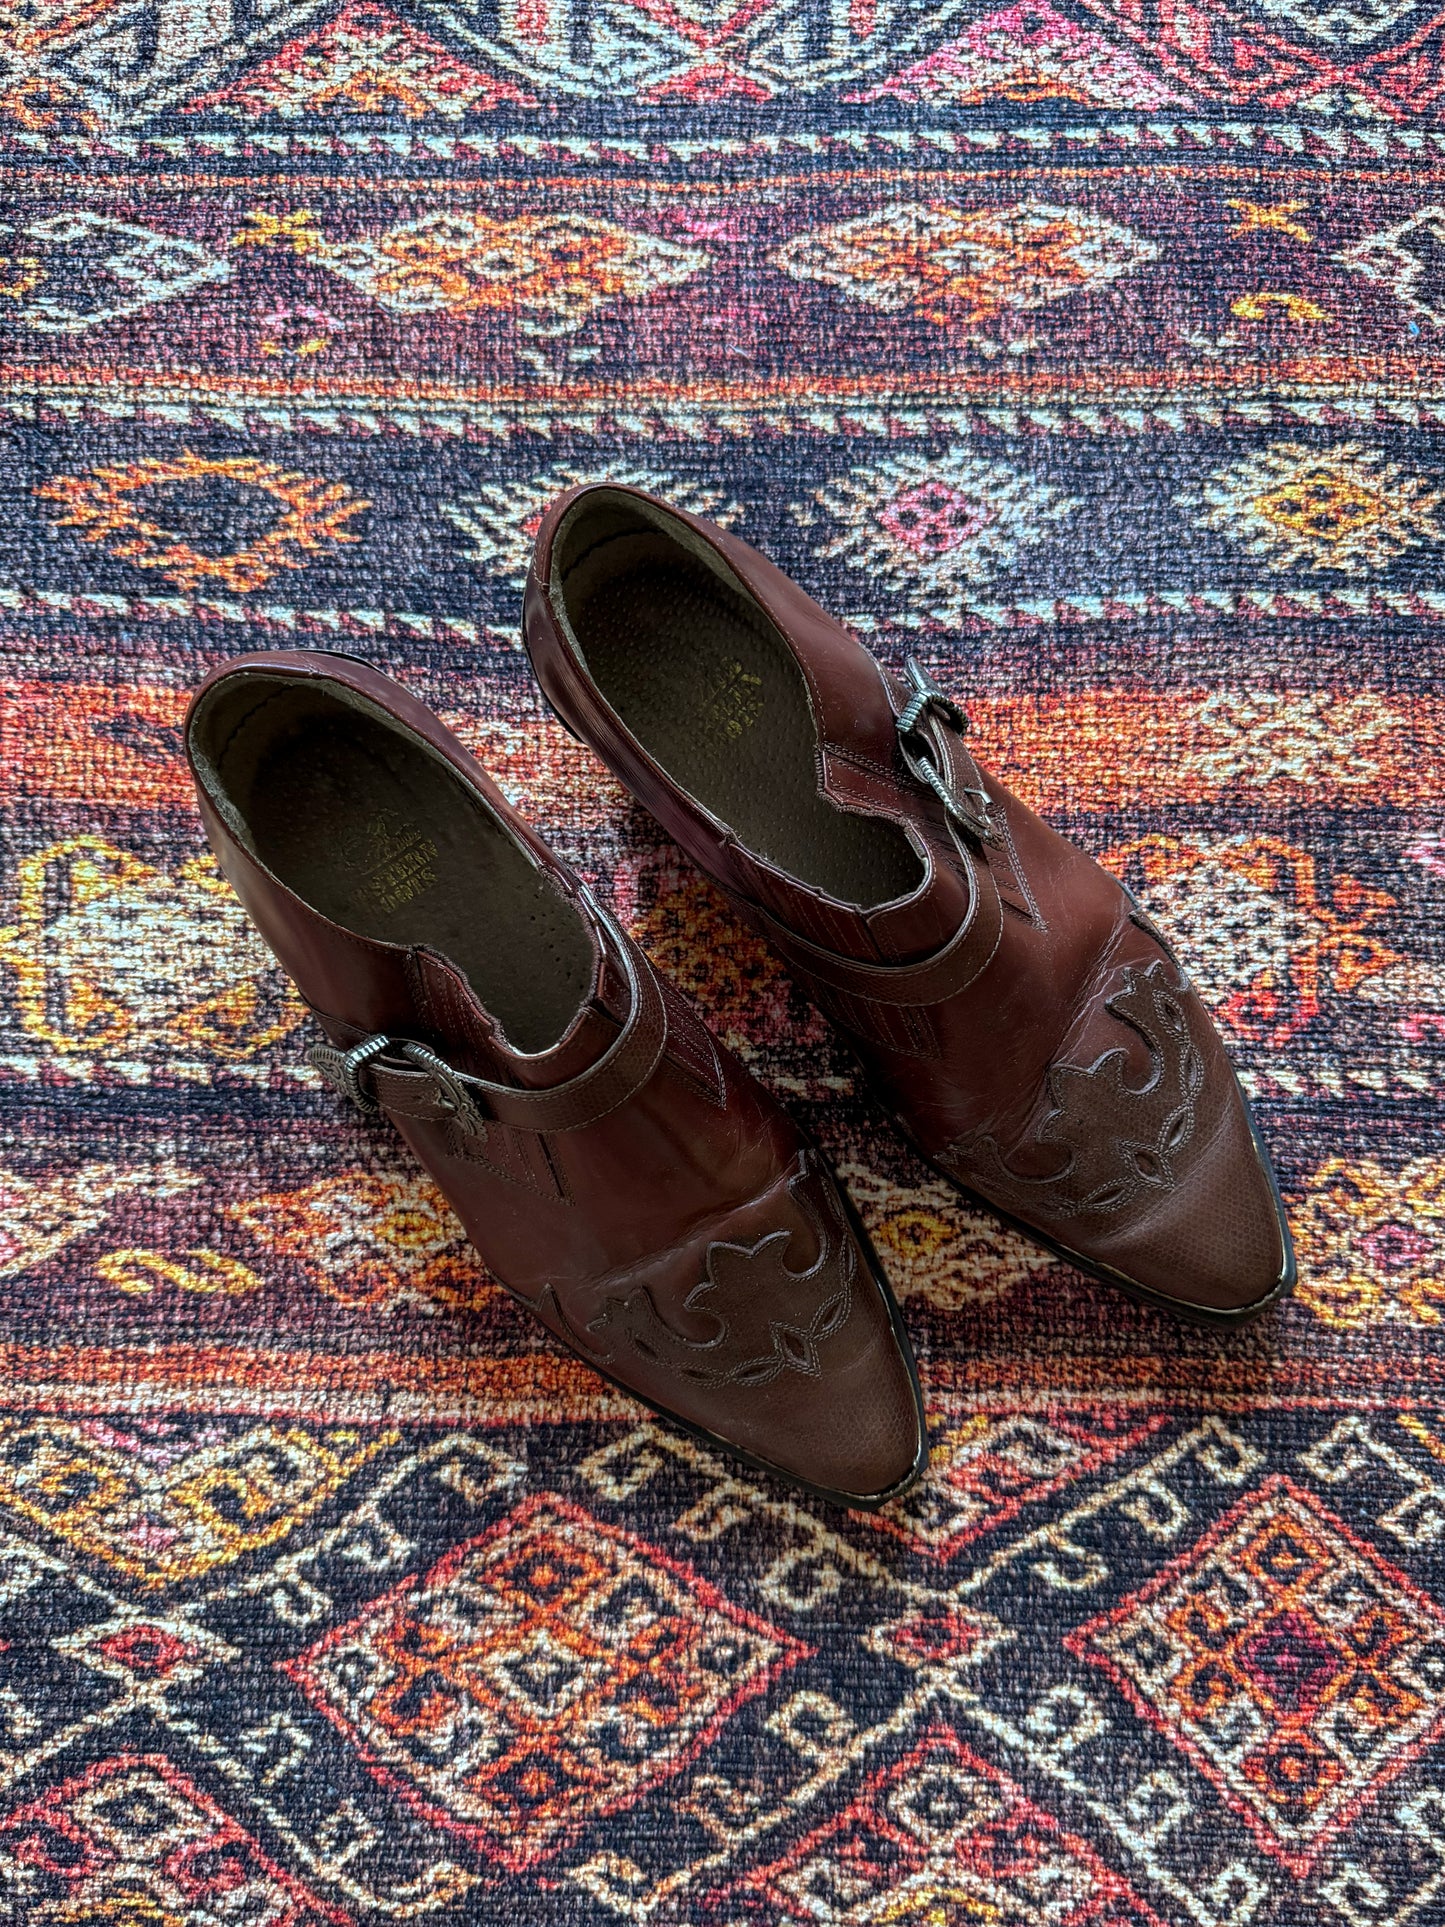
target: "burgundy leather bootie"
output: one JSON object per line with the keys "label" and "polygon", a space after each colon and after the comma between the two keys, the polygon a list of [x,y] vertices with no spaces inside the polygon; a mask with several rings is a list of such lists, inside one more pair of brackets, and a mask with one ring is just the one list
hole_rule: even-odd
{"label": "burgundy leather bootie", "polygon": [[195,694],[186,723],[187,750],[210,843],[243,904],[326,1034],[312,1061],[364,1109],[385,1111],[451,1202],[492,1273],[582,1360],[708,1441],[846,1506],[877,1506],[912,1486],[927,1457],[916,1373],[896,1305],[868,1241],[824,1159],[570,871],[544,845],[439,720],[397,685],[356,660],[312,651],[241,656],[216,670]]}
{"label": "burgundy leather bootie", "polygon": [[1237,1324],[1291,1290],[1293,1249],[1272,1171],[1218,1032],[1168,943],[1118,881],[1030,812],[974,759],[963,712],[915,665],[896,677],[763,556],[723,530],[632,489],[602,484],[569,492],[550,507],[539,528],[525,603],[525,642],[549,703],[764,934],[848,1037],[884,1101],[931,1163],[1067,1260],[1143,1299],[1204,1323]]}

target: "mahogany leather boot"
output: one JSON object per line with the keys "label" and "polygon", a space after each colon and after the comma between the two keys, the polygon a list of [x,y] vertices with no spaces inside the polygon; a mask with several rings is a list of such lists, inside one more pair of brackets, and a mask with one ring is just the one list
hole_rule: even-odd
{"label": "mahogany leather boot", "polygon": [[924,1156],[951,1179],[1070,1262],[1137,1297],[1203,1323],[1240,1323],[1282,1297],[1294,1283],[1293,1251],[1274,1176],[1220,1037],[1169,944],[1122,885],[1020,803],[972,754],[965,714],[914,664],[895,676],[764,557],[725,531],[635,490],[603,484],[570,491],[551,506],[539,528],[525,602],[525,642],[548,702],[768,938],[848,1038],[878,1092]]}
{"label": "mahogany leather boot", "polygon": [[249,914],[325,1033],[311,1061],[364,1109],[385,1112],[449,1199],[492,1273],[587,1364],[707,1441],[843,1505],[873,1507],[909,1489],[927,1452],[914,1363],[893,1296],[865,1235],[822,1156],[580,882],[548,849],[439,720],[400,687],[356,659],[309,651],[245,655],[220,666],[195,693],[186,722],[187,751],[212,849]]}

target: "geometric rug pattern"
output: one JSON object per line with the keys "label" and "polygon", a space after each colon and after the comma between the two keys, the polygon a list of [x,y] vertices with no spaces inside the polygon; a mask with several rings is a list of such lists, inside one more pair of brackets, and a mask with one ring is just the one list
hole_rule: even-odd
{"label": "geometric rug pattern", "polygon": [[[1402,0],[1020,0],[43,0],[0,18],[0,1805],[0,1919],[43,1927],[382,1927],[386,1922],[533,1927],[1424,1927],[1445,1917],[1445,452],[1445,7]],[[275,643],[360,653],[431,703],[841,1164],[916,1336],[934,1454],[925,1484],[879,1516],[827,1511],[684,1440],[563,1353],[498,1290],[392,1134],[342,1106],[305,1065],[305,1015],[217,876],[198,827],[177,735],[188,689],[226,655]],[[537,698],[517,637],[528,536],[553,492],[601,476],[651,486],[761,545],[894,665],[915,654],[969,710],[984,759],[1129,883],[1180,944],[1229,1041],[1276,1157],[1300,1248],[1298,1295],[1245,1333],[1212,1336],[1118,1299],[961,1202],[895,1136],[822,1016]]]}

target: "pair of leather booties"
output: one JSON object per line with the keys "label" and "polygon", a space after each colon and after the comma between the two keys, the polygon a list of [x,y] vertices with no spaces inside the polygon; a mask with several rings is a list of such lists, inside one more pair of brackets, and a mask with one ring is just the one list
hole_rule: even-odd
{"label": "pair of leather booties", "polygon": [[[843,1505],[875,1507],[908,1490],[928,1454],[916,1368],[895,1299],[851,1203],[819,1151],[426,708],[363,662],[319,651],[242,655],[213,672],[193,699],[185,736],[207,831],[226,876],[326,1033],[312,1061],[365,1111],[385,1111],[450,1200],[492,1272],[583,1361],[709,1442]],[[916,665],[895,676],[763,557],[722,530],[631,489],[596,484],[559,498],[541,523],[526,594],[525,642],[548,702],[767,939],[848,1039],[875,1091],[926,1160],[967,1192],[1094,1277],[1197,1321],[1236,1325],[1275,1302],[1294,1282],[1290,1241],[1274,1177],[1219,1036],[1168,943],[1122,885],[1020,803],[973,758],[965,715]]]}

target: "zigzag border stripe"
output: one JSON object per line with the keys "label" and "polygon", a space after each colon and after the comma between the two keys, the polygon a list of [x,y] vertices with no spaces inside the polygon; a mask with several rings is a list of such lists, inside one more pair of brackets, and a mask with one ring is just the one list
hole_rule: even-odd
{"label": "zigzag border stripe", "polygon": [[1328,428],[1445,428],[1445,396],[1404,399],[1336,395],[1293,399],[1280,397],[1118,405],[1095,403],[1000,407],[919,404],[911,407],[770,405],[756,403],[720,408],[704,404],[642,405],[625,413],[514,401],[489,406],[461,401],[395,404],[261,404],[241,393],[225,403],[178,398],[175,390],[118,402],[82,386],[69,395],[16,382],[0,400],[0,413],[37,423],[134,421],[169,427],[216,425],[242,433],[403,434],[500,442],[525,434],[545,439],[622,433],[696,441],[762,432],[784,435],[923,437],[942,433],[1115,435],[1188,432],[1194,428],[1241,429],[1300,424]]}
{"label": "zigzag border stripe", "polygon": [[181,136],[135,134],[59,135],[13,130],[0,135],[0,152],[37,154],[45,157],[136,161],[199,158],[310,160],[321,157],[527,162],[631,163],[655,167],[660,160],[688,165],[703,159],[742,160],[795,154],[830,155],[842,150],[857,156],[872,152],[956,155],[1036,152],[1048,147],[1163,150],[1253,149],[1327,161],[1445,158],[1445,129],[1343,127],[1334,129],[1281,122],[1191,121],[1125,120],[1074,126],[931,129],[846,129],[699,140],[639,140],[530,135],[525,133],[440,135],[373,129],[327,134],[201,131]]}
{"label": "zigzag border stripe", "polygon": [[[1211,590],[1124,592],[1106,597],[1076,597],[1003,604],[968,599],[962,605],[966,621],[984,631],[1179,619],[1355,621],[1384,618],[1445,623],[1445,591],[1329,588],[1276,593]],[[0,583],[0,612],[29,616],[71,615],[93,620],[191,621],[277,628],[289,632],[386,636],[517,652],[521,645],[513,632],[452,617],[393,610],[300,608],[183,596],[122,595],[92,591],[79,593]],[[939,625],[909,611],[873,622],[875,629],[914,629],[937,632]],[[868,626],[855,615],[850,618],[855,627]]]}

